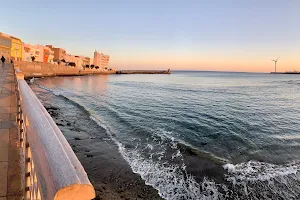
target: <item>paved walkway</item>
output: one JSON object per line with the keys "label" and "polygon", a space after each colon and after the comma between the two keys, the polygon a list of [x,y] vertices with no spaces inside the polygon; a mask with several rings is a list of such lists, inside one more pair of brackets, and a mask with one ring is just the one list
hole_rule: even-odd
{"label": "paved walkway", "polygon": [[4,66],[0,62],[0,200],[18,200],[22,198],[21,181],[21,173],[20,162],[19,145],[17,129],[15,124],[17,108],[16,101],[14,79],[13,74],[13,70],[12,65],[8,64]]}

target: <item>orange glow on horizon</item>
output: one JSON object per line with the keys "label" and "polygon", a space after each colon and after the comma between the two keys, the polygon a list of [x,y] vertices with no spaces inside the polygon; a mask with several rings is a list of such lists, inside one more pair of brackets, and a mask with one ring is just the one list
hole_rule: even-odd
{"label": "orange glow on horizon", "polygon": [[[226,71],[249,72],[274,72],[274,63],[275,62],[271,61],[272,57],[268,56],[251,56],[247,57],[244,55],[237,56],[234,58],[227,56],[223,55],[209,56],[211,55],[203,56],[180,56],[176,55],[172,56],[168,55],[169,56],[154,56],[152,55],[148,57],[141,56],[135,57],[120,58],[116,57],[112,59],[111,66],[120,69],[164,69],[169,68],[173,70],[192,70],[215,71]],[[283,56],[278,59],[277,65],[277,72],[294,71],[300,71],[300,59],[295,57],[287,56]],[[149,59],[154,58],[156,59]]]}

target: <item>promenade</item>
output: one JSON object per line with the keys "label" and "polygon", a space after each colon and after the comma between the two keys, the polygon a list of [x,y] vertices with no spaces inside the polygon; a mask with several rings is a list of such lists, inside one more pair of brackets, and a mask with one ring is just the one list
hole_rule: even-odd
{"label": "promenade", "polygon": [[13,67],[9,63],[2,67],[2,62],[0,65],[0,200],[13,200],[22,199],[23,193],[21,185],[21,174],[20,159],[20,153],[18,135],[18,130],[16,126],[16,120],[17,108],[15,91],[14,76]]}

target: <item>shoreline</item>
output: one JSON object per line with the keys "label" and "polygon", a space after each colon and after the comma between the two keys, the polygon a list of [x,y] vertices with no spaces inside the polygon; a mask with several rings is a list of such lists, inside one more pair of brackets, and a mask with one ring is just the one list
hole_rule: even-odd
{"label": "shoreline", "polygon": [[[146,175],[136,170],[137,165],[132,166],[132,162],[125,159],[119,150],[117,145],[110,136],[106,129],[90,118],[90,113],[83,107],[63,96],[57,96],[50,92],[48,92],[34,84],[32,84],[34,91],[66,138],[78,158],[84,167],[96,191],[97,199],[110,199],[114,200],[125,199],[136,199],[140,200],[145,199],[163,199],[160,194],[165,196],[169,193],[160,185],[155,188],[151,185],[156,183],[142,177]],[[158,180],[162,174],[184,180],[189,179],[184,174],[190,174],[193,178],[190,180],[195,184],[200,184],[208,174],[208,178],[212,178],[220,183],[223,181],[223,176],[224,170],[221,163],[215,160],[208,155],[202,153],[188,146],[178,143],[176,148],[181,152],[182,156],[172,158],[175,151],[171,147],[166,147],[164,157],[170,159],[171,165],[179,166],[178,171],[174,171],[175,175],[163,169],[157,168],[163,171],[154,174]],[[162,181],[166,184],[171,184],[168,186],[177,187],[176,183],[172,183],[172,179]],[[158,159],[154,154],[154,159],[160,167],[162,163]],[[205,187],[204,190],[212,195],[217,194]],[[186,185],[182,188],[178,186],[178,191],[185,191]],[[186,169],[181,168],[182,162],[184,162]],[[167,139],[162,142],[172,142]],[[184,196],[190,194],[180,194]]]}
{"label": "shoreline", "polygon": [[[117,146],[109,136],[106,130],[94,121],[90,119],[88,111],[81,108],[71,101],[59,96],[55,96],[54,94],[45,92],[38,88],[34,88],[34,91],[44,106],[64,135],[86,171],[90,180],[96,191],[96,199],[110,199],[115,200],[128,199],[126,200],[135,199],[139,200],[146,199],[154,200],[159,199],[164,199],[159,196],[158,191],[151,186],[147,185],[140,175],[133,172],[130,166],[122,156],[118,150]],[[32,85],[30,87],[36,87],[38,86]],[[53,99],[50,101],[47,99]]]}
{"label": "shoreline", "polygon": [[73,67],[61,65],[47,64],[43,63],[25,62],[17,62],[14,67],[18,67],[24,74],[24,77],[28,79],[29,78],[53,77],[62,76],[74,76],[95,75],[102,75],[123,74],[171,74],[171,70],[119,70],[119,71],[108,69],[110,70],[83,68]]}

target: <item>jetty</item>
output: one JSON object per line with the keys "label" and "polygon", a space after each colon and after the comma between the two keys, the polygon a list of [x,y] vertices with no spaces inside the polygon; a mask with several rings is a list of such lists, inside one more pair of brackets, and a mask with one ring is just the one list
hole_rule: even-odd
{"label": "jetty", "polygon": [[167,70],[122,70],[116,71],[116,74],[171,74],[171,70],[169,69]]}
{"label": "jetty", "polygon": [[0,99],[0,193],[0,199],[22,199],[29,200],[33,199],[50,200],[89,200],[95,198],[95,191],[93,186],[90,182],[86,172],[64,136],[53,120],[24,79],[25,75],[17,65],[6,64],[0,67],[0,84],[1,88]]}
{"label": "jetty", "polygon": [[285,72],[269,72],[272,74],[300,74],[300,72],[296,71],[289,71]]}

